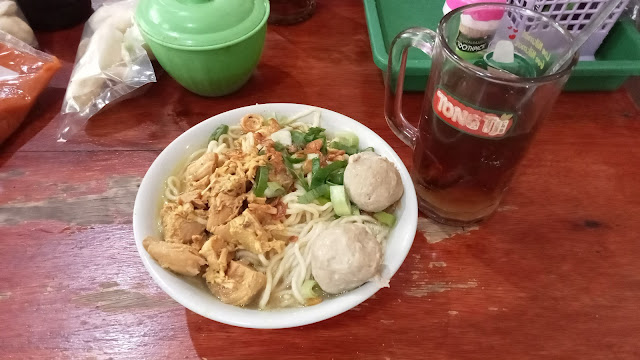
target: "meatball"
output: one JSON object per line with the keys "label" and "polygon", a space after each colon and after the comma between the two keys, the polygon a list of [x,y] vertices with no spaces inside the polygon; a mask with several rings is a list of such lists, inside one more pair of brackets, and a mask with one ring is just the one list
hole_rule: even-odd
{"label": "meatball", "polygon": [[368,212],[378,212],[384,210],[400,199],[403,193],[403,186],[400,174],[392,162],[385,158],[373,152],[362,152],[349,157],[349,161],[344,174],[344,185],[348,195],[353,202],[361,209]]}
{"label": "meatball", "polygon": [[353,289],[363,284],[378,273],[382,259],[382,252],[381,245],[373,235],[369,233],[363,225],[355,224],[343,224],[326,230],[313,241],[311,252],[311,268],[313,277],[324,291],[331,294],[336,294]]}

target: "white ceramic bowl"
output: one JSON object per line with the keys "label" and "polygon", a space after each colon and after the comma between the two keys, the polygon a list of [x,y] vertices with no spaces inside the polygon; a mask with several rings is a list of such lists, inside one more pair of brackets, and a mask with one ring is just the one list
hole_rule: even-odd
{"label": "white ceramic bowl", "polygon": [[[379,290],[379,285],[369,282],[358,288],[334,298],[328,299],[317,305],[308,307],[263,311],[238,307],[222,303],[203,286],[196,282],[174,274],[160,267],[143,248],[142,242],[145,237],[151,235],[159,235],[158,222],[165,182],[180,162],[194,151],[205,146],[212,131],[221,124],[235,125],[247,113],[275,113],[279,115],[292,116],[308,108],[308,105],[281,103],[273,103],[248,106],[232,110],[212,117],[198,124],[181,135],[166,147],[152,164],[142,181],[135,202],[133,214],[133,224],[136,246],[146,268],[154,280],[166,293],[183,306],[200,315],[222,323],[249,328],[285,328],[306,325],[327,319],[342,313],[356,306],[367,299]],[[386,142],[371,130],[355,120],[329,110],[322,109],[321,124],[330,136],[334,131],[347,130],[354,132],[359,136],[361,148],[373,146],[377,153],[387,158],[395,164],[401,174],[404,187],[404,194],[396,214],[398,220],[389,237],[385,251],[383,277],[391,278],[401,265],[409,251],[415,236],[418,213],[416,195],[409,173],[399,157]],[[390,281],[391,288],[383,291],[393,291],[393,281]]]}

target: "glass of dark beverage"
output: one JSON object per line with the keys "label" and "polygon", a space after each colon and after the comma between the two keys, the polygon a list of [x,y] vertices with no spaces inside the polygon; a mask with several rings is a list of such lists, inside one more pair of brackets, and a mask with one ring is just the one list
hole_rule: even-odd
{"label": "glass of dark beverage", "polygon": [[[466,225],[483,221],[495,211],[534,135],[542,120],[546,117],[577,61],[577,54],[555,71],[561,58],[570,51],[572,36],[554,20],[541,14],[515,6],[491,4],[477,4],[459,8],[445,15],[439,24],[437,33],[425,28],[410,28],[400,33],[392,42],[385,81],[386,85],[385,114],[388,124],[397,136],[414,149],[412,174],[416,188],[420,209],[434,220],[452,225]],[[418,128],[411,125],[402,114],[402,92],[408,50],[414,46],[431,56],[432,63]]]}

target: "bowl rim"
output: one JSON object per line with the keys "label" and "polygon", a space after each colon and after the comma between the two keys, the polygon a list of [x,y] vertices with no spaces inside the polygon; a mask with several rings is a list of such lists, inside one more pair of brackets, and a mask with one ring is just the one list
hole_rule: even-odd
{"label": "bowl rim", "polygon": [[[196,300],[189,299],[187,295],[179,293],[163,278],[167,275],[179,276],[161,268],[151,259],[142,246],[142,241],[148,234],[142,233],[148,229],[142,229],[140,209],[144,207],[147,199],[143,199],[145,191],[150,191],[158,180],[152,178],[154,172],[159,172],[170,152],[181,148],[181,143],[192,133],[200,132],[208,134],[207,130],[216,126],[215,119],[223,119],[219,122],[229,124],[224,118],[235,112],[241,114],[266,112],[258,108],[269,107],[316,108],[324,113],[331,113],[332,117],[344,118],[357,128],[361,126],[373,142],[379,142],[387,148],[385,152],[391,155],[390,159],[400,172],[405,190],[402,205],[405,213],[403,217],[409,221],[401,231],[397,226],[400,240],[395,268],[390,268],[385,260],[386,276],[390,280],[400,268],[407,256],[414,241],[417,228],[418,213],[417,196],[407,168],[392,147],[376,133],[365,125],[347,116],[331,110],[315,106],[292,103],[262,103],[233,109],[211,116],[182,133],[168,145],[154,160],[145,174],[136,195],[133,213],[133,222],[134,240],[140,257],[147,271],[158,286],[175,301],[186,308],[206,318],[222,323],[245,328],[270,329],[291,328],[315,323],[334,317],[351,309],[373,296],[381,288],[380,284],[370,281],[357,288],[341,295],[330,302],[326,301],[312,307],[291,308],[262,311],[255,309],[250,309],[224,304],[211,295],[225,311],[214,313],[195,304]],[[248,311],[264,323],[242,319]],[[271,318],[271,314],[290,315]],[[339,127],[333,127],[333,130],[339,131]],[[268,322],[261,318],[269,318]]]}

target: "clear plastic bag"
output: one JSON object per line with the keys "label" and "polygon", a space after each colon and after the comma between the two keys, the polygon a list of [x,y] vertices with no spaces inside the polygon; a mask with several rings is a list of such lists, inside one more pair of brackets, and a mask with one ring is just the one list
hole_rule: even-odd
{"label": "clear plastic bag", "polygon": [[58,136],[58,142],[65,142],[77,131],[84,126],[87,120],[108,104],[122,99],[131,92],[148,83],[156,82],[156,77],[146,45],[137,27],[132,20],[137,0],[125,0],[105,4],[92,15],[86,23],[78,49],[74,67],[64,99],[61,111],[57,118],[62,123]]}
{"label": "clear plastic bag", "polygon": [[33,31],[20,8],[17,4],[15,0],[0,0],[0,30],[5,32],[22,41],[32,47],[38,47],[38,43]]}
{"label": "clear plastic bag", "polygon": [[52,77],[61,66],[59,60],[55,57],[37,50],[18,39],[0,30],[0,144],[14,131],[18,128],[30,110],[39,95],[47,86]]}

